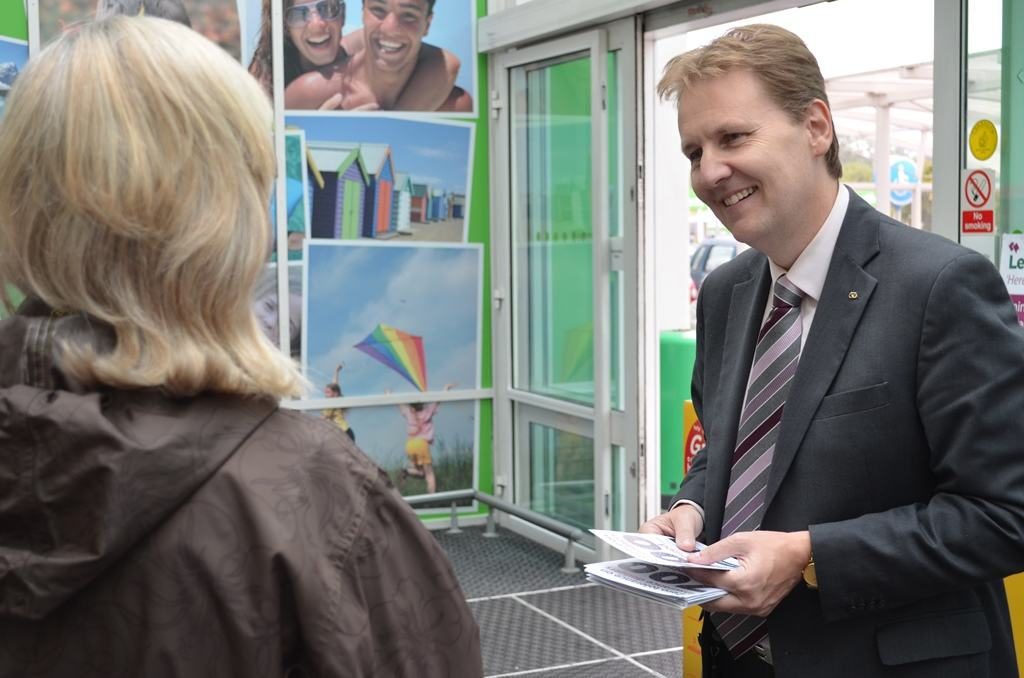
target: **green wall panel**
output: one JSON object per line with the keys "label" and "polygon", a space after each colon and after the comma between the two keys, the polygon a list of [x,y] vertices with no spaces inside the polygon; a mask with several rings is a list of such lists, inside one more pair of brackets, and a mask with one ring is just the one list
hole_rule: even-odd
{"label": "green wall panel", "polygon": [[19,40],[28,40],[28,29],[25,9],[22,0],[3,0],[4,7],[0,12],[0,36],[18,39]]}

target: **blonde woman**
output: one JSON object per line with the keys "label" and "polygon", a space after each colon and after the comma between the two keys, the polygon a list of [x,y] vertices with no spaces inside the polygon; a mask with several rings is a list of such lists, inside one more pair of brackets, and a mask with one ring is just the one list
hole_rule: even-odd
{"label": "blonde woman", "polygon": [[480,676],[479,633],[443,553],[376,467],[327,421],[279,409],[278,400],[307,388],[294,365],[263,336],[251,309],[253,291],[268,249],[267,199],[274,173],[270,107],[259,85],[222,50],[182,25],[158,19],[115,17],[71,30],[29,63],[11,93],[0,137],[0,287],[9,282],[28,294],[17,313],[0,324],[0,675],[44,677],[173,676]]}

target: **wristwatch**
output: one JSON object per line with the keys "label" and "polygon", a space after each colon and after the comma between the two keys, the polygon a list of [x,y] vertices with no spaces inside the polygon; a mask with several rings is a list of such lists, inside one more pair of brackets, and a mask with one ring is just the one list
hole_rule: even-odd
{"label": "wristwatch", "polygon": [[818,589],[818,582],[816,572],[814,557],[812,552],[809,562],[802,571],[802,578],[808,588],[813,589]]}

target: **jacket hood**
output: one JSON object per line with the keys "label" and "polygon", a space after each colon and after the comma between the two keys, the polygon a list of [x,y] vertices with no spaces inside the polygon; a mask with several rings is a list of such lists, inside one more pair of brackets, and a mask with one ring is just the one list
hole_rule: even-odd
{"label": "jacket hood", "polygon": [[221,395],[172,398],[155,389],[132,391],[85,388],[61,371],[56,348],[62,340],[91,343],[99,352],[113,344],[113,331],[92,319],[77,314],[56,318],[45,305],[30,300],[14,316],[0,322],[0,617],[41,619],[128,554],[134,546],[180,507],[276,409],[276,403]]}

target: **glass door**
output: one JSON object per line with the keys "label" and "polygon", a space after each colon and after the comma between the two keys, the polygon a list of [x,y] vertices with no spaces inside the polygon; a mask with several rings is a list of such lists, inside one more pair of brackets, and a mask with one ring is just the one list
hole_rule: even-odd
{"label": "glass door", "polygon": [[632,130],[634,97],[621,95],[621,82],[635,83],[635,30],[632,18],[601,29],[500,55],[495,59],[497,88],[491,95],[496,119],[495,237],[497,437],[496,476],[517,504],[579,528],[625,529],[636,525],[639,482],[637,458],[640,448],[636,384],[622,378],[637,366],[636,229],[624,227],[635,222],[635,145],[631,136],[625,144],[623,130]]}
{"label": "glass door", "polygon": [[[1004,259],[1008,261],[1012,250],[1007,249],[1015,239],[1002,239],[1004,234],[1018,235],[1024,231],[1024,143],[1024,64],[1022,40],[1024,33],[1024,7],[1012,0],[966,0],[962,5],[961,31],[963,51],[960,62],[964,77],[958,113],[960,183],[958,187],[960,242],[992,259],[998,267]],[[976,207],[968,200],[969,186],[991,179],[990,200],[986,206]],[[1022,288],[1009,282],[1012,295],[1018,303]],[[980,224],[969,219],[987,215]],[[1024,318],[1024,308],[1019,308],[1019,316]]]}

